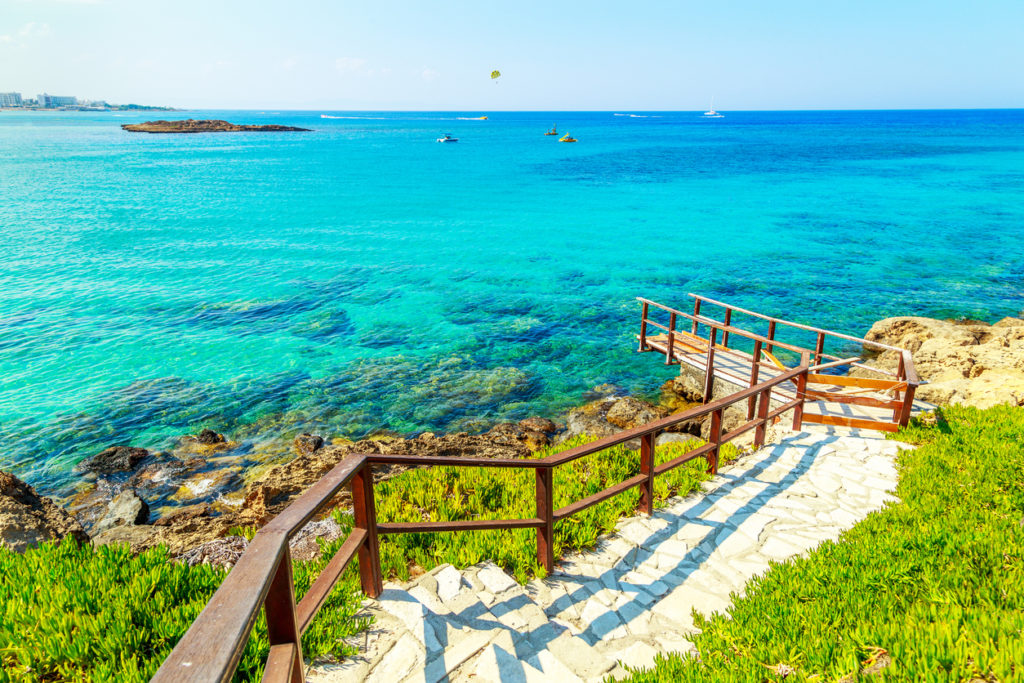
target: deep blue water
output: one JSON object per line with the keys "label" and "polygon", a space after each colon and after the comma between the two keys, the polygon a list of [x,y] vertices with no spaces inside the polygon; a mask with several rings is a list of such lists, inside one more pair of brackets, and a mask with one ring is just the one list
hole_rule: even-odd
{"label": "deep blue water", "polygon": [[[165,448],[175,436],[207,425],[240,439],[249,453],[303,430],[355,437],[377,430],[482,430],[495,421],[559,413],[597,384],[610,381],[632,391],[651,392],[671,373],[655,357],[634,353],[638,294],[689,308],[686,292],[696,291],[760,310],[860,335],[877,319],[898,313],[995,319],[1024,309],[1024,110],[884,112],[726,112],[726,119],[702,120],[697,113],[494,113],[197,112],[121,114],[0,112],[0,464],[47,491],[67,490],[74,462],[114,442]],[[119,124],[162,117],[224,118],[241,123],[283,123],[313,128],[315,132],[161,136],[123,133]],[[580,140],[571,145],[541,134],[554,123]],[[461,139],[456,145],[434,142],[447,131]],[[456,120],[484,113],[489,121]]]}

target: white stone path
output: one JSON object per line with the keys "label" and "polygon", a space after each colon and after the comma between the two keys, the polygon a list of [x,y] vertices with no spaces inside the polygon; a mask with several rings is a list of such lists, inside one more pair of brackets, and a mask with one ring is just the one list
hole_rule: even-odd
{"label": "white stone path", "polygon": [[726,467],[697,494],[674,499],[652,516],[626,518],[594,551],[565,556],[551,576],[522,586],[490,562],[459,571],[446,564],[404,586],[388,583],[380,599],[365,603],[376,621],[368,635],[359,638],[360,655],[341,663],[318,662],[308,671],[308,681],[450,682],[595,681],[627,674],[623,666],[651,666],[657,653],[690,651],[694,608],[705,615],[728,608],[731,591],[742,595],[746,581],[769,568],[769,562],[787,560],[839,535],[890,500],[896,485],[895,455],[903,444],[874,437],[842,436],[822,430],[793,434]]}

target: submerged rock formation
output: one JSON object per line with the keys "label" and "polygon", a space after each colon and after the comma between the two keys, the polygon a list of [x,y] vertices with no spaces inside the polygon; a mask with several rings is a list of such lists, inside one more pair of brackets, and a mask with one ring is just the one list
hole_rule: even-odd
{"label": "submerged rock formation", "polygon": [[152,121],[136,124],[123,124],[121,129],[131,132],[160,133],[179,133],[228,132],[287,132],[292,131],[307,132],[311,129],[273,124],[263,125],[247,125],[233,124],[223,120],[199,120],[188,119],[170,121],[164,120]]}
{"label": "submerged rock formation", "polygon": [[[916,398],[935,404],[962,404],[983,408],[1004,403],[1020,406],[1024,404],[1024,318],[1006,318],[994,324],[972,321],[946,321],[920,317],[893,317],[876,322],[867,334],[866,339],[904,348],[913,354],[914,366],[921,379],[928,382],[917,389]],[[896,370],[898,359],[897,352],[885,351],[872,360],[870,364],[890,370]],[[850,374],[873,375],[870,371],[858,369]]]}
{"label": "submerged rock formation", "polygon": [[6,472],[0,472],[0,544],[20,553],[29,547],[46,541],[62,539],[67,536],[71,536],[81,543],[88,543],[89,538],[79,521],[49,499],[38,495],[33,488],[16,477]]}

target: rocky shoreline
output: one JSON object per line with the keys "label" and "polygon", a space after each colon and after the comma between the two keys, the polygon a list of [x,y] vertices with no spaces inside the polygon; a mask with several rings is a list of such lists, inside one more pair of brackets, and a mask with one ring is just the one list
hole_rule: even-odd
{"label": "rocky shoreline", "polygon": [[[483,434],[460,432],[442,435],[426,432],[408,438],[381,434],[357,441],[335,439],[329,442],[317,434],[300,434],[293,440],[290,460],[249,473],[237,453],[241,445],[209,429],[181,437],[173,450],[156,452],[126,445],[114,445],[81,462],[76,468],[90,483],[60,506],[12,475],[0,472],[0,543],[19,551],[33,544],[70,535],[95,545],[126,542],[136,553],[163,543],[181,562],[232,564],[247,544],[239,530],[262,526],[350,453],[375,453],[438,457],[521,458],[549,445],[582,435],[600,438],[688,408],[701,399],[675,378],[664,383],[657,403],[629,396],[613,385],[602,385],[587,393],[590,402],[569,411],[557,421],[535,416],[515,423],[499,423]],[[993,324],[900,317],[878,321],[866,338],[912,350],[919,375],[928,383],[919,388],[918,398],[940,405],[959,402],[984,408],[1001,402],[1024,406],[1024,319],[1008,318]],[[320,552],[315,538],[333,539],[343,532],[330,517],[312,522],[291,542],[294,557],[309,558]],[[659,443],[699,438],[704,421],[695,419],[659,436]],[[870,361],[880,368],[895,369],[897,354],[888,351]],[[407,467],[378,468],[377,480],[396,476]],[[347,505],[347,491],[335,502]]]}
{"label": "rocky shoreline", "polygon": [[199,120],[187,119],[170,121],[166,120],[151,121],[137,124],[124,124],[120,127],[127,132],[139,132],[159,134],[182,134],[212,132],[310,132],[310,129],[275,124],[259,125],[251,125],[233,124],[223,120]]}

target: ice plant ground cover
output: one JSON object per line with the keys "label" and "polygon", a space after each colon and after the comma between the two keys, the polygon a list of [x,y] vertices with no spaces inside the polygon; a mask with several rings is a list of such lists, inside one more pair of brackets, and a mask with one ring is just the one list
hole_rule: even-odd
{"label": "ice plant ground cover", "polygon": [[693,639],[700,657],[674,655],[659,660],[655,668],[633,674],[634,683],[692,681],[856,680],[880,672],[884,680],[915,681],[1010,681],[1024,675],[1024,409],[1006,406],[985,410],[961,407],[942,408],[930,424],[917,421],[895,438],[920,447],[900,454],[899,502],[869,516],[834,543],[828,541],[805,557],[778,565],[746,586],[745,597],[734,599],[732,609],[707,619],[695,613],[695,623],[703,631]]}

